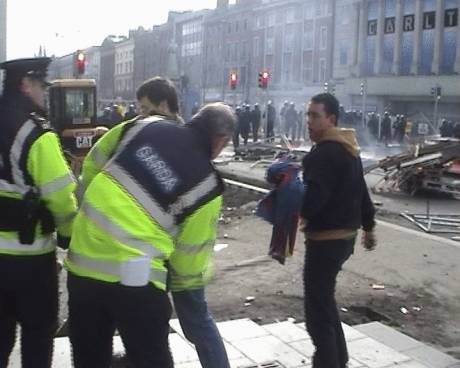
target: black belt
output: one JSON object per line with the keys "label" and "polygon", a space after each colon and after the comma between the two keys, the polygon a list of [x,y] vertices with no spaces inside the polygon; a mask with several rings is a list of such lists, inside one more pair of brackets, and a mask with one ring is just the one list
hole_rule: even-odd
{"label": "black belt", "polygon": [[43,234],[49,234],[55,231],[55,224],[53,216],[44,203],[34,191],[30,190],[20,199],[5,197],[0,197],[0,231],[14,231],[18,232],[19,240],[22,244],[32,244],[35,239],[35,232],[37,224],[40,223]]}

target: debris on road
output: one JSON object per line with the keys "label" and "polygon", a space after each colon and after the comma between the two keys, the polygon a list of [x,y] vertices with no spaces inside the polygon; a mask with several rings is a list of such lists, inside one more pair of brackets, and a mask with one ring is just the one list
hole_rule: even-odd
{"label": "debris on road", "polygon": [[372,289],[377,290],[383,290],[385,289],[385,285],[381,284],[372,284]]}
{"label": "debris on road", "polygon": [[401,313],[405,314],[405,315],[409,313],[409,312],[405,307],[401,307],[400,310]]}
{"label": "debris on road", "polygon": [[218,244],[217,243],[214,247],[214,251],[217,252],[218,252],[228,247],[228,244],[222,243]]}
{"label": "debris on road", "polygon": [[426,214],[418,214],[407,212],[403,212],[399,214],[408,220],[424,231],[428,233],[460,234],[460,214],[430,214],[429,212]]}
{"label": "debris on road", "polygon": [[437,138],[412,146],[411,152],[409,152],[387,157],[372,165],[366,168],[366,173],[379,169],[383,170],[384,174],[382,178],[372,189],[374,193],[401,191],[414,195],[421,190],[427,190],[450,195],[456,198],[460,198],[460,141],[456,139]]}

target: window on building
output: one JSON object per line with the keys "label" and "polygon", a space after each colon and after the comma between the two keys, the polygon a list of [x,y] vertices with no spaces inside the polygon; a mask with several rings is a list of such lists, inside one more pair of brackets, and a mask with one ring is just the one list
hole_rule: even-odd
{"label": "window on building", "polygon": [[314,32],[312,31],[308,31],[310,32],[304,32],[303,39],[303,50],[312,50],[314,46]]}
{"label": "window on building", "polygon": [[347,65],[348,61],[348,48],[341,45],[339,51],[339,64],[342,65]]}
{"label": "window on building", "polygon": [[266,52],[264,52],[268,55],[272,55],[274,54],[274,50],[275,40],[274,38],[267,38],[266,41],[266,46],[265,48]]}
{"label": "window on building", "polygon": [[239,73],[239,77],[241,85],[244,86],[246,85],[247,76],[246,75],[246,66],[245,68],[244,66],[240,68]]}
{"label": "window on building", "polygon": [[232,46],[232,61],[237,61],[238,57],[238,47],[237,43],[233,43]]}
{"label": "window on building", "polygon": [[260,39],[259,37],[255,37],[253,41],[253,56],[254,58],[258,58],[260,55]]}
{"label": "window on building", "polygon": [[316,0],[315,7],[315,13],[317,17],[323,17],[327,15],[328,14],[329,0]]}
{"label": "window on building", "polygon": [[314,5],[312,1],[309,1],[305,3],[304,8],[304,18],[307,19],[313,19],[315,16],[315,10]]}
{"label": "window on building", "polygon": [[310,53],[304,53],[303,63],[302,72],[302,78],[304,83],[307,84],[312,82],[312,75],[313,67],[312,58],[312,54]]}
{"label": "window on building", "polygon": [[341,13],[340,19],[340,23],[341,25],[345,25],[349,24],[351,20],[350,7],[348,4],[346,5],[342,5],[340,8],[340,15]]}
{"label": "window on building", "polygon": [[291,81],[292,71],[293,70],[292,65],[292,53],[285,53],[283,59],[283,81],[287,83],[288,83]]}
{"label": "window on building", "polygon": [[243,61],[247,60],[248,52],[248,42],[246,41],[245,40],[242,44],[240,56],[240,60]]}
{"label": "window on building", "polygon": [[284,46],[285,52],[293,52],[295,44],[295,33],[292,31],[288,32],[287,28],[286,30],[285,39],[285,48]]}
{"label": "window on building", "polygon": [[327,45],[327,28],[326,26],[322,26],[320,30],[320,48],[322,49],[326,49]]}
{"label": "window on building", "polygon": [[290,8],[286,10],[286,23],[294,23],[295,21],[295,10],[294,8]]}
{"label": "window on building", "polygon": [[256,17],[256,28],[262,28],[264,25],[264,20],[263,16],[260,15]]}
{"label": "window on building", "polygon": [[326,73],[327,71],[326,60],[325,58],[321,58],[319,61],[319,82],[325,82],[326,80]]}
{"label": "window on building", "polygon": [[269,27],[274,26],[276,22],[276,13],[273,11],[271,11],[268,15],[267,23]]}

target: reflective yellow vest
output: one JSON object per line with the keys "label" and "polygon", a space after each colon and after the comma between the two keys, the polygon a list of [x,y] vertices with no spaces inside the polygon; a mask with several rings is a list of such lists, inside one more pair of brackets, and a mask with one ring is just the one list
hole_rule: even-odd
{"label": "reflective yellow vest", "polygon": [[[118,177],[110,167],[110,162],[115,151],[134,135],[144,124],[163,120],[154,116],[140,121],[122,123],[112,129],[101,138],[90,151],[83,164],[80,193],[84,195],[80,210],[75,220],[74,229],[68,256],[65,261],[66,268],[74,274],[108,282],[119,282],[121,278],[121,269],[123,264],[133,258],[144,255],[149,255],[151,270],[149,279],[157,287],[165,291],[167,284],[167,275],[166,260],[169,260],[170,282],[172,290],[179,290],[203,287],[209,279],[210,273],[209,261],[216,235],[216,224],[220,211],[222,200],[221,195],[201,206],[176,226],[169,221],[167,214],[157,215],[162,212],[156,207],[152,210],[154,214],[153,219],[145,209],[154,205],[137,190],[135,183],[125,182],[126,177]],[[128,124],[137,125],[127,130]]]}
{"label": "reflective yellow vest", "polygon": [[[28,192],[33,189],[50,212],[56,225],[57,231],[61,236],[70,237],[73,219],[76,214],[77,206],[74,192],[76,187],[74,178],[63,155],[59,140],[55,133],[43,130],[36,122],[31,119],[25,122],[18,131],[12,144],[9,157],[12,175],[12,181],[0,179],[0,198],[13,198],[19,200]],[[17,231],[0,231],[0,255],[5,254],[19,256],[29,256],[45,254],[55,250],[55,240],[51,234],[43,235],[41,226],[37,225],[35,233],[35,239],[32,244],[20,244]],[[25,169],[21,169],[21,162],[26,162]]]}

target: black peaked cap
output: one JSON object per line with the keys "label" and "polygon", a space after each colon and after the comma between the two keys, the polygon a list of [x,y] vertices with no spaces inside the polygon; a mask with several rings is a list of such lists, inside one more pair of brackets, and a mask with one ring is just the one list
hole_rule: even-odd
{"label": "black peaked cap", "polygon": [[26,77],[44,82],[47,84],[49,84],[46,80],[48,67],[52,59],[48,57],[40,57],[36,58],[26,58],[7,61],[0,64],[0,69],[5,70],[5,79],[20,79]]}

